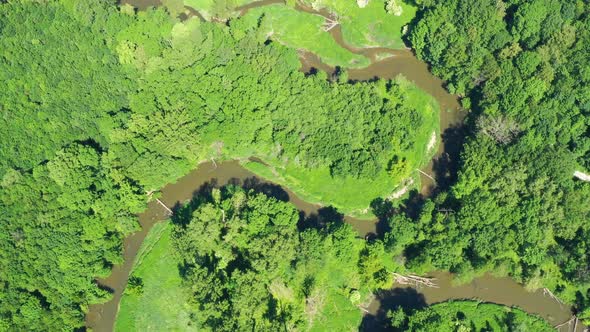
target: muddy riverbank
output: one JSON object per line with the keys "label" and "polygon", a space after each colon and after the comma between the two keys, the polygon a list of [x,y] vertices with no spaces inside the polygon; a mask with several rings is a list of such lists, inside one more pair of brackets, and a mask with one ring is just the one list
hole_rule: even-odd
{"label": "muddy riverbank", "polygon": [[[569,306],[558,302],[540,290],[530,292],[512,279],[507,277],[495,277],[489,274],[480,277],[467,284],[455,285],[453,275],[447,272],[435,272],[428,275],[436,279],[437,288],[424,287],[397,286],[392,289],[379,292],[368,308],[370,313],[364,318],[363,326],[365,331],[378,331],[382,326],[387,310],[400,306],[407,308],[421,308],[431,304],[452,300],[467,299],[518,307],[529,313],[538,315],[554,326],[569,320],[572,316]],[[577,331],[583,331],[583,327],[579,325]],[[572,325],[569,330],[564,327],[563,331],[572,331]]]}

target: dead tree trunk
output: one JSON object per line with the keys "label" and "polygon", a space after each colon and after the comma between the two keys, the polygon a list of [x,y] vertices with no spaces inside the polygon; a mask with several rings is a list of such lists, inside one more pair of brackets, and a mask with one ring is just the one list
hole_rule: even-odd
{"label": "dead tree trunk", "polygon": [[558,302],[560,305],[564,303],[558,298],[547,288],[543,288],[543,291],[544,295],[548,295],[551,298]]}
{"label": "dead tree trunk", "polygon": [[[557,330],[558,330],[562,327],[566,325],[570,326],[573,321],[578,318],[576,316],[572,316],[570,319],[565,322],[562,323],[555,326],[553,327]],[[575,328],[574,331],[575,332]]]}
{"label": "dead tree trunk", "polygon": [[590,174],[586,174],[582,172],[578,171],[575,171],[573,176],[583,181],[590,182]]}
{"label": "dead tree trunk", "polygon": [[362,311],[367,314],[369,314],[372,312],[368,312],[370,311],[366,309],[359,305],[358,308],[362,310],[360,311]]}
{"label": "dead tree trunk", "polygon": [[434,288],[438,288],[438,285],[435,283],[436,279],[432,278],[422,277],[414,275],[402,275],[398,273],[392,273],[396,282],[403,285],[424,286]]}
{"label": "dead tree trunk", "polygon": [[155,200],[167,211],[169,215],[173,215],[173,211],[164,204],[161,200],[157,199]]}
{"label": "dead tree trunk", "polygon": [[325,20],[324,24],[322,25],[322,29],[326,32],[328,32],[339,24],[339,22],[326,17]]}
{"label": "dead tree trunk", "polygon": [[419,169],[417,169],[417,171],[431,179],[435,184],[436,182],[436,181],[432,176],[427,173],[426,173]]}

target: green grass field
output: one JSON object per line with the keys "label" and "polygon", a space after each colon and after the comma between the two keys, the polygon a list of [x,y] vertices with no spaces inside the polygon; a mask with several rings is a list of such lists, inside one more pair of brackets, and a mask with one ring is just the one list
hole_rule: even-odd
{"label": "green grass field", "polygon": [[369,59],[361,55],[355,54],[340,46],[329,33],[323,30],[322,26],[325,20],[322,16],[299,11],[293,8],[280,4],[274,4],[249,10],[246,15],[239,19],[248,22],[252,26],[256,24],[259,17],[264,16],[263,22],[261,25],[262,32],[267,35],[271,39],[292,48],[299,50],[304,50],[315,54],[325,63],[331,66],[339,66],[347,68],[362,68],[368,66],[370,63]]}
{"label": "green grass field", "polygon": [[115,327],[115,331],[196,331],[196,328],[189,325],[189,317],[185,307],[186,299],[186,294],[181,287],[181,279],[178,272],[177,261],[173,253],[171,243],[171,234],[172,228],[170,223],[168,221],[155,224],[145,239],[136,258],[132,276],[140,277],[144,283],[142,295],[126,293],[122,297]]}
{"label": "green grass field", "polygon": [[257,1],[255,0],[184,0],[184,5],[192,8],[198,11],[205,19],[209,20],[213,17],[222,16],[230,17],[238,14],[234,9],[248,4]]}
{"label": "green grass field", "polygon": [[374,217],[368,208],[370,203],[374,198],[387,196],[398,183],[397,179],[382,171],[377,178],[371,180],[348,177],[344,178],[332,178],[328,166],[314,169],[306,169],[290,164],[285,167],[279,162],[275,163],[271,160],[264,160],[268,166],[255,162],[244,162],[242,165],[249,170],[264,178],[287,187],[303,200],[324,205],[332,205],[344,214],[364,219],[370,219]]}
{"label": "green grass field", "polygon": [[[528,313],[516,307],[511,308],[506,306],[490,303],[481,303],[476,301],[465,300],[461,301],[450,301],[438,303],[427,308],[422,312],[418,312],[415,317],[410,318],[410,327],[419,330],[427,329],[441,331],[504,331],[509,330],[542,332],[543,331],[555,331],[555,329],[540,317]],[[414,326],[411,321],[415,321]]]}
{"label": "green grass field", "polygon": [[[370,60],[364,56],[353,53],[338,44],[330,34],[322,29],[325,20],[322,16],[297,10],[293,7],[282,4],[272,4],[250,9],[240,20],[249,22],[253,26],[257,24],[260,17],[265,16],[261,26],[262,32],[271,39],[297,50],[304,50],[315,54],[327,65],[348,68],[362,68],[370,65]],[[361,48],[382,47],[396,49],[405,47],[402,37],[403,27],[411,21],[417,12],[415,7],[398,0],[403,10],[400,17],[386,12],[384,1],[372,1],[364,8],[359,8],[355,1],[329,0],[316,0],[313,8],[324,8],[336,16],[340,24],[344,41],[352,47]],[[218,1],[212,0],[184,0],[185,5],[198,11],[206,20],[235,18],[238,14],[235,8],[255,2],[251,0]]]}
{"label": "green grass field", "polygon": [[359,48],[376,47],[383,47],[397,49],[405,47],[402,38],[402,33],[403,27],[409,23],[415,16],[417,8],[399,0],[398,1],[402,8],[402,14],[398,16],[388,13],[385,9],[385,2],[376,0],[369,1],[368,5],[363,8],[359,8],[356,1],[330,0],[317,0],[315,7],[324,8],[333,13],[338,17],[341,25],[343,37],[346,43],[351,46]]}

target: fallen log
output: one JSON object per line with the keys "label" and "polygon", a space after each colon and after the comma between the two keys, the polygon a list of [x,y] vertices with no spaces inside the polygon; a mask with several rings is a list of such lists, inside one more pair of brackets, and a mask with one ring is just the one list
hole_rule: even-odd
{"label": "fallen log", "polygon": [[587,174],[580,171],[575,171],[573,176],[583,181],[590,182],[590,174]]}
{"label": "fallen log", "polygon": [[328,32],[339,24],[339,22],[326,17],[325,20],[325,21],[322,26],[323,30],[326,32]]}
{"label": "fallen log", "polygon": [[436,183],[436,182],[435,178],[430,175],[427,173],[419,169],[417,169],[417,171],[429,178],[435,183]]}
{"label": "fallen log", "polygon": [[[564,326],[567,325],[571,325],[572,321],[575,321],[573,320],[578,318],[575,315],[570,318],[570,319],[563,323],[559,324],[553,327],[556,329],[559,329]],[[574,330],[575,332],[575,329]]]}
{"label": "fallen log", "polygon": [[392,273],[394,277],[395,282],[403,285],[424,286],[432,288],[438,288],[438,285],[435,283],[436,279],[432,278],[422,277],[410,274],[411,275],[404,275],[397,273]]}
{"label": "fallen log", "polygon": [[161,200],[157,199],[155,200],[170,214],[168,215],[173,215],[173,211],[164,204]]}
{"label": "fallen log", "polygon": [[543,288],[543,294],[548,296],[558,302],[560,305],[564,303],[558,298],[547,288]]}

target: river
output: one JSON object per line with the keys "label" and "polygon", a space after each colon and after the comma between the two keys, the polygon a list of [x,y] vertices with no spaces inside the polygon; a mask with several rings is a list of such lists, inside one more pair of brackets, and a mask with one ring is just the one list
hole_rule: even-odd
{"label": "river", "polygon": [[[467,284],[458,286],[452,285],[452,274],[439,272],[431,275],[436,278],[439,288],[421,288],[399,287],[381,292],[371,304],[362,324],[369,329],[379,326],[384,310],[395,305],[420,306],[452,299],[478,299],[483,301],[517,306],[528,312],[540,315],[554,325],[567,320],[571,317],[571,309],[566,305],[562,305],[540,292],[528,292],[519,284],[509,278],[498,278],[488,275],[478,278]],[[431,74],[426,64],[418,60],[410,50],[366,49],[349,48],[342,39],[342,35],[338,26],[329,31],[339,44],[355,53],[365,55],[373,61],[367,68],[348,70],[349,80],[367,80],[375,78],[393,78],[401,74],[410,80],[437,100],[441,108],[440,117],[442,137],[448,128],[459,127],[465,115],[460,110],[457,97],[449,94],[444,88],[442,81]],[[199,188],[206,184],[223,185],[230,183],[261,187],[279,198],[291,201],[307,218],[324,214],[327,211],[320,206],[303,201],[287,189],[267,182],[245,169],[236,161],[215,164],[205,163],[173,184],[169,184],[162,189],[161,201],[170,208],[189,200],[197,193]],[[104,304],[91,305],[86,318],[86,325],[98,332],[107,332],[112,331],[123,292],[137,252],[153,224],[167,218],[165,209],[156,201],[152,201],[145,212],[139,215],[141,230],[127,237],[124,241],[123,249],[124,263],[114,267],[109,278],[99,279],[97,283],[113,291],[113,298]],[[355,228],[361,237],[380,231],[378,221],[365,221],[343,216],[344,220]],[[324,64],[313,54],[302,52],[300,56],[302,65],[302,71],[308,72],[313,68],[333,73],[335,69]],[[440,144],[438,153],[430,164],[421,171],[434,175],[436,162],[449,151],[449,144]],[[158,0],[124,0],[123,3],[129,3],[140,9],[160,4]],[[428,176],[421,176],[422,194],[428,194],[435,185]],[[254,3],[240,8],[242,13],[253,7],[278,2],[275,0]],[[317,14],[328,16],[330,13],[313,11]],[[377,60],[384,53],[390,55],[384,59]],[[311,11],[311,9],[298,6],[300,10]]]}

